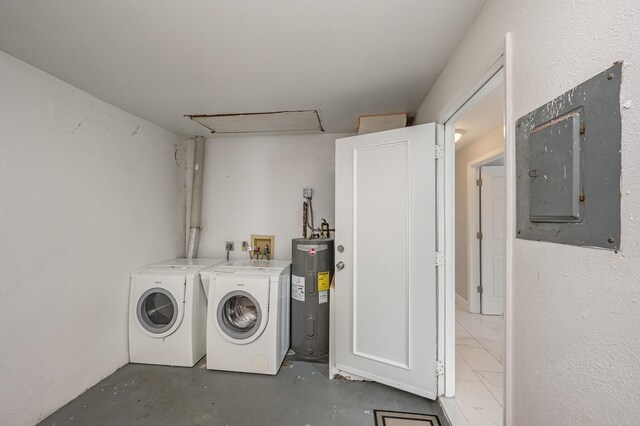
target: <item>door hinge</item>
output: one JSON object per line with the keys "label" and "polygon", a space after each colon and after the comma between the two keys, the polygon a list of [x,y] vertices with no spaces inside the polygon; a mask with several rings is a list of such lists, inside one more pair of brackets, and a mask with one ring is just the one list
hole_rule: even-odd
{"label": "door hinge", "polygon": [[482,294],[483,292],[483,287],[480,285],[478,285],[477,288],[477,293]]}
{"label": "door hinge", "polygon": [[442,361],[438,360],[437,362],[436,360],[436,376],[440,376],[444,375],[444,364]]}
{"label": "door hinge", "polygon": [[443,146],[441,145],[435,145],[435,159],[442,159],[444,155]]}
{"label": "door hinge", "polygon": [[435,259],[435,265],[438,266],[442,266],[444,263],[444,257],[442,253],[440,252],[436,252]]}
{"label": "door hinge", "polygon": [[483,235],[482,232],[478,232],[476,235],[476,236],[478,240],[482,240],[483,239]]}
{"label": "door hinge", "polygon": [[481,178],[480,178],[476,180],[476,185],[478,186],[482,186],[483,181],[482,180]]}

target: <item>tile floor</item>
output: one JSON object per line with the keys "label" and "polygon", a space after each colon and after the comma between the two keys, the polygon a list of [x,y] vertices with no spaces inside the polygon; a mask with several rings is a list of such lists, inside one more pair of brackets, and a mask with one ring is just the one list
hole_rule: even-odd
{"label": "tile floor", "polygon": [[503,425],[504,329],[504,316],[489,316],[469,313],[460,305],[456,303],[456,398],[445,398],[441,400],[454,426],[474,426]]}

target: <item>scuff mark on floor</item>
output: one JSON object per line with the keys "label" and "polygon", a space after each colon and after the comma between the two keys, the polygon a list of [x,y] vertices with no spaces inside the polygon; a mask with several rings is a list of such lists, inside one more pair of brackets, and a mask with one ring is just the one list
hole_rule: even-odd
{"label": "scuff mark on floor", "polygon": [[174,159],[177,167],[181,167],[180,166],[177,156],[178,152],[178,148],[176,144],[174,144]]}
{"label": "scuff mark on floor", "polygon": [[135,136],[134,135],[138,134],[139,129],[140,127],[138,124],[135,129],[132,133],[131,136]]}
{"label": "scuff mark on floor", "polygon": [[332,380],[349,382],[354,381],[362,381],[360,380],[356,380],[349,376],[346,376],[339,373],[336,373],[333,377],[333,379]]}
{"label": "scuff mark on floor", "polygon": [[304,382],[309,382],[309,379],[305,377],[302,377],[298,375],[296,379],[294,379],[293,383]]}
{"label": "scuff mark on floor", "polygon": [[346,411],[346,409],[337,409],[335,405],[333,407],[332,420],[336,420],[336,415],[344,415]]}

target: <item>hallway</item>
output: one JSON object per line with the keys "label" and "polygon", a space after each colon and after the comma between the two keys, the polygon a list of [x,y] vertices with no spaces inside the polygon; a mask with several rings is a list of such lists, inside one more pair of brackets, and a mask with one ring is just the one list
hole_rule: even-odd
{"label": "hallway", "polygon": [[456,303],[456,398],[443,398],[442,401],[454,425],[503,425],[504,386],[504,316],[489,316],[469,313],[460,305]]}

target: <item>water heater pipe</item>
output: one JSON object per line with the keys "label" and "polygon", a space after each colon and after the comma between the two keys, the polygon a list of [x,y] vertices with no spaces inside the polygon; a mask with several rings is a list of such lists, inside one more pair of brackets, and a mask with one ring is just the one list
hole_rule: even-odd
{"label": "water heater pipe", "polygon": [[205,139],[201,136],[195,136],[195,143],[193,179],[191,205],[191,212],[189,238],[187,248],[186,258],[193,259],[197,257],[198,244],[199,240],[201,220],[202,199],[203,177],[204,147]]}

